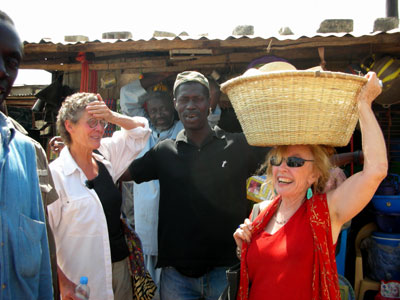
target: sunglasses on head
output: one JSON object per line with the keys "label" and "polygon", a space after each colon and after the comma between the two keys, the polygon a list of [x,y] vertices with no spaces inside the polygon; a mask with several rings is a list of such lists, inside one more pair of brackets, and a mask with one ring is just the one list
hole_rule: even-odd
{"label": "sunglasses on head", "polygon": [[97,126],[100,122],[100,125],[104,128],[106,128],[108,124],[108,122],[104,120],[100,119],[101,120],[93,118],[92,118],[87,121],[88,126],[93,129],[97,127]]}
{"label": "sunglasses on head", "polygon": [[286,161],[286,165],[291,168],[301,167],[303,166],[305,162],[310,161],[310,162],[315,160],[309,160],[297,157],[292,157],[284,158],[282,157],[279,161],[278,158],[276,156],[272,156],[270,159],[270,164],[273,166],[280,166],[284,159]]}

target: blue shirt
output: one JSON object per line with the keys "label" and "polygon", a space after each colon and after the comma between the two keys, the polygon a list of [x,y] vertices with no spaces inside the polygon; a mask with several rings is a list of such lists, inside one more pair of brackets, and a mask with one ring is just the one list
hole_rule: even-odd
{"label": "blue shirt", "polygon": [[0,112],[0,299],[9,300],[22,299],[26,300],[33,299],[48,300],[53,299],[53,292],[48,244],[46,232],[44,211],[39,186],[36,168],[36,159],[34,147],[27,137],[15,130],[11,124],[4,115]]}
{"label": "blue shirt", "polygon": [[[154,181],[144,182],[140,184],[134,184],[133,193],[134,191],[134,210],[135,230],[140,238],[142,243],[143,251],[144,255],[152,255],[156,256],[158,252],[157,236],[158,224],[158,214],[159,206],[160,188],[158,180],[152,180]],[[166,131],[158,132],[153,128],[149,139],[145,147],[137,158],[141,157],[149,150],[155,146],[158,142],[168,138],[175,139],[177,135],[183,128],[183,124],[179,121]]]}

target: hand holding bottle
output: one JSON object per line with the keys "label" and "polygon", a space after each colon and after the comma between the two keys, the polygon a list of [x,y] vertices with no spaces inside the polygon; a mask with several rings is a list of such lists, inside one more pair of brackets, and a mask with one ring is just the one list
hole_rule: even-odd
{"label": "hand holding bottle", "polygon": [[80,283],[77,286],[75,290],[75,296],[79,299],[85,300],[89,300],[90,291],[88,285],[87,286],[88,280],[88,278],[84,276],[83,275],[80,279]]}

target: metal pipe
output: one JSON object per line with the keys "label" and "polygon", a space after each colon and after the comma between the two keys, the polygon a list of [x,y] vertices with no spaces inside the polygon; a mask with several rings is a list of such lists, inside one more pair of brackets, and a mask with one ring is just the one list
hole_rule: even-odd
{"label": "metal pipe", "polygon": [[398,0],[386,0],[386,17],[394,17],[398,18]]}

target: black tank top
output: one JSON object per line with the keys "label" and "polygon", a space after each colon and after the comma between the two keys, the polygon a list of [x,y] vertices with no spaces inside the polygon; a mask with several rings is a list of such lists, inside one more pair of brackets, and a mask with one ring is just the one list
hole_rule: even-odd
{"label": "black tank top", "polygon": [[96,161],[99,168],[98,176],[91,180],[87,180],[87,186],[94,189],[98,196],[103,207],[107,223],[109,238],[112,262],[117,262],[123,260],[129,255],[129,251],[125,239],[123,232],[122,223],[120,219],[121,211],[122,197],[120,192],[114,183],[112,178],[104,164],[99,161]]}

